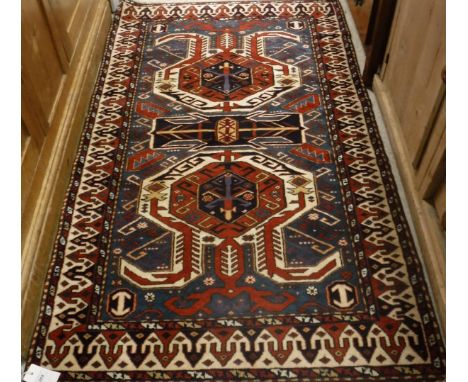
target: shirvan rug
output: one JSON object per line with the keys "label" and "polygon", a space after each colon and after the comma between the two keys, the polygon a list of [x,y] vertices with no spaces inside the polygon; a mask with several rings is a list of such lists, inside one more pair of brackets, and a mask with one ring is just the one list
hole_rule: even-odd
{"label": "shirvan rug", "polygon": [[61,381],[281,381],[441,381],[445,372],[444,347],[421,268],[360,74],[344,15],[337,0],[301,1],[143,2],[124,1],[116,15],[77,156],[53,254],[29,362],[62,372]]}

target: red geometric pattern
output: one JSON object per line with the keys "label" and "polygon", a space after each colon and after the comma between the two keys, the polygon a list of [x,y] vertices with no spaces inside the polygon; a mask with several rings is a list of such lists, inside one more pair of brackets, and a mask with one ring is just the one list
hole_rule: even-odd
{"label": "red geometric pattern", "polygon": [[[283,181],[274,174],[265,172],[245,162],[231,162],[231,152],[226,152],[224,158],[225,166],[220,166],[218,162],[208,164],[198,172],[176,182],[172,187],[172,198],[177,200],[170,207],[172,214],[189,223],[203,228],[209,232],[221,238],[233,238],[241,235],[269,218],[286,207],[285,194]],[[194,206],[199,215],[193,216],[190,206]],[[261,194],[261,198],[256,197]]]}
{"label": "red geometric pattern", "polygon": [[245,98],[248,94],[274,85],[273,67],[230,52],[227,49],[223,54],[219,53],[180,70],[180,77],[182,80],[179,84],[179,88],[188,92],[198,93],[203,97],[210,99],[226,99],[235,101]]}
{"label": "red geometric pattern", "polygon": [[[280,31],[265,31],[257,32],[243,36],[240,42],[240,36],[228,28],[206,23],[196,25],[201,29],[211,33],[207,36],[190,33],[174,33],[163,36],[156,40],[156,45],[162,45],[172,42],[186,42],[189,46],[189,54],[187,58],[176,63],[155,73],[154,92],[202,111],[218,111],[230,112],[235,110],[250,109],[254,106],[258,106],[300,85],[298,70],[295,66],[277,60],[271,57],[265,56],[267,40],[282,38],[297,42],[297,36],[291,33]],[[247,32],[254,24],[248,22],[237,28],[241,32]],[[219,52],[211,55],[208,47],[214,45]],[[244,46],[247,54],[242,55],[238,54],[240,46]],[[216,33],[216,38],[211,36]]]}
{"label": "red geometric pattern", "polygon": [[[42,307],[28,362],[62,371],[62,381],[233,380],[403,381],[443,381],[445,372],[444,348],[424,278],[367,97],[352,48],[351,40],[338,0],[302,2],[239,2],[139,5],[126,0],[114,22],[73,173],[44,292]],[[228,96],[251,86],[252,77],[233,79],[247,68],[238,62],[221,76],[227,100],[195,110],[186,102],[168,94],[154,98],[154,79],[143,66],[164,73],[158,58],[165,54],[171,69],[179,62],[187,43],[159,44],[155,33],[183,33],[173,29],[189,26],[209,42],[209,29],[241,22],[246,36],[281,29],[296,37],[267,39],[261,61],[275,54],[275,62],[298,68],[301,83],[260,103],[265,113],[302,113],[306,142],[293,143],[281,137],[247,147],[200,148],[200,142],[155,150],[149,147],[154,120],[163,117],[203,118],[204,113],[252,113],[252,105],[243,104],[251,95],[234,102]],[[312,269],[334,259],[338,267],[320,282],[303,281],[313,274]],[[151,289],[130,281],[126,269],[163,286]],[[310,52],[310,66],[301,66],[301,54],[289,55],[290,45]],[[194,213],[175,210],[178,190],[184,195],[177,203],[195,203]],[[265,191],[266,201],[259,203],[259,188],[266,186],[255,177],[260,174],[272,184]],[[224,228],[223,232],[204,225],[204,216]],[[160,50],[153,60],[146,59],[150,45]],[[171,253],[171,264],[157,260],[166,253]],[[190,186],[199,185],[197,192],[182,185],[186,175]],[[249,231],[244,217],[257,219]],[[235,171],[228,167],[229,160],[239,164]],[[152,239],[148,244],[138,242],[139,237]],[[256,45],[239,43],[238,50]],[[216,93],[216,85],[205,87]],[[305,193],[301,178],[308,184]],[[243,50],[237,57],[249,55]]]}

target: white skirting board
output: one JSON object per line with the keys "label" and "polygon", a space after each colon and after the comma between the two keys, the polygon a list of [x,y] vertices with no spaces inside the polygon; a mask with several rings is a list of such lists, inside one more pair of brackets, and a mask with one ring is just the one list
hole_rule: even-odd
{"label": "white skirting board", "polygon": [[117,9],[120,3],[120,0],[110,0],[111,8],[112,12],[115,12]]}

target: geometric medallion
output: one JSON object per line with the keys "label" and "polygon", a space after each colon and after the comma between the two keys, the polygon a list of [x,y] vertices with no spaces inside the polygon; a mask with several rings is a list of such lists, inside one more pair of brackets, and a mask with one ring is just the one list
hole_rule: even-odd
{"label": "geometric medallion", "polygon": [[[255,265],[255,272],[280,283],[295,283],[319,281],[342,266],[340,250],[334,250],[313,266],[290,266],[285,256],[282,228],[299,216],[308,213],[317,206],[317,194],[314,175],[256,152],[237,152],[226,151],[209,154],[197,154],[166,171],[149,177],[143,181],[140,197],[139,214],[174,233],[174,248],[171,258],[170,270],[141,270],[128,259],[122,258],[120,262],[120,275],[141,288],[181,287],[204,274],[203,240],[208,240],[215,246],[220,262],[215,264],[218,276],[227,289],[232,289],[234,280],[242,276],[245,251],[243,245],[249,243],[253,247],[252,260]],[[256,237],[252,243],[249,236]]]}
{"label": "geometric medallion", "polygon": [[[249,111],[278,96],[299,87],[301,83],[299,70],[297,66],[283,62],[268,56],[265,49],[270,39],[281,38],[298,41],[298,36],[282,31],[261,31],[246,35],[241,38],[235,33],[225,30],[214,38],[192,33],[178,33],[168,34],[155,40],[155,47],[176,41],[184,41],[188,43],[187,57],[155,73],[153,91],[156,94],[184,104],[195,110],[206,112],[216,112]],[[214,43],[216,49],[208,49]]]}

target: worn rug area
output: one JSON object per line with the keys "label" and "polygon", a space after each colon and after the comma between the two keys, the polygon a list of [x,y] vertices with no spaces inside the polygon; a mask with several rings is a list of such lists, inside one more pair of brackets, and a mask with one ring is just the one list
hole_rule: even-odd
{"label": "worn rug area", "polygon": [[424,278],[360,74],[343,11],[337,1],[196,2],[143,4],[126,0],[115,17],[72,176],[49,271],[29,362],[62,372],[61,381],[248,381],[252,380],[377,381],[443,381],[445,365],[444,347]]}

